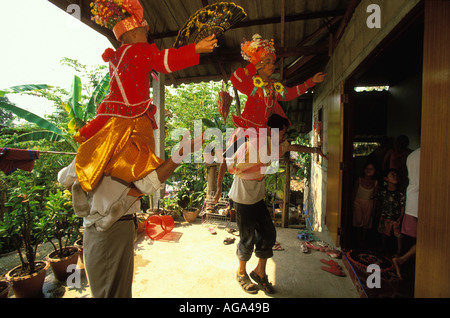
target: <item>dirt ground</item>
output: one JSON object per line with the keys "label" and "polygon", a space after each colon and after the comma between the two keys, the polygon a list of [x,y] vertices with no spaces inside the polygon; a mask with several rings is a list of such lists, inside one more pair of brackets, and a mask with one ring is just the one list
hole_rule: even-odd
{"label": "dirt ground", "polygon": [[[313,250],[308,253],[303,253],[300,247],[301,242],[297,237],[299,229],[277,227],[277,240],[285,250],[274,251],[274,257],[267,262],[267,273],[276,290],[275,294],[267,295],[261,290],[255,296],[245,293],[235,280],[237,266],[236,247],[239,237],[226,232],[223,224],[205,224],[199,217],[195,223],[176,222],[174,230],[159,241],[152,241],[144,232],[138,235],[135,245],[135,270],[133,286],[133,298],[359,298],[359,295],[341,260],[337,259],[338,263],[344,268],[345,277],[336,276],[320,269],[320,259],[331,259],[325,253]],[[84,270],[80,269],[80,280],[78,286],[70,287],[55,281],[51,269],[48,269],[43,291],[45,298],[90,298],[89,286]],[[19,263],[16,252],[0,256],[0,276]],[[44,245],[38,250],[39,257],[44,258],[51,250],[51,246]],[[331,240],[327,233],[315,233],[319,239],[331,244]],[[248,263],[248,273],[256,266],[257,259],[253,256]],[[222,242],[230,236],[236,239],[234,243],[226,245]],[[218,234],[213,235],[207,229],[212,225]],[[9,297],[14,297],[14,292],[10,291]],[[233,223],[227,225],[233,228]]]}

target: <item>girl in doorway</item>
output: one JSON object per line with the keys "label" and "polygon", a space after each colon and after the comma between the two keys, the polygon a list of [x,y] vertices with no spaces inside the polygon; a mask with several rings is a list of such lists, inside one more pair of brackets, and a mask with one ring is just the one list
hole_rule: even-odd
{"label": "girl in doorway", "polygon": [[375,200],[378,187],[378,182],[376,178],[376,170],[374,164],[369,162],[365,166],[362,174],[355,183],[353,197],[353,227],[356,229],[357,241],[360,247],[365,246],[367,239],[367,233],[372,227],[375,208]]}

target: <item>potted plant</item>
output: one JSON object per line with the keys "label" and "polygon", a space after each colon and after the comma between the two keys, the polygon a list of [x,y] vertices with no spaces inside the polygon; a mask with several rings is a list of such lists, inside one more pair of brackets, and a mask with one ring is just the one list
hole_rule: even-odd
{"label": "potted plant", "polygon": [[145,229],[145,223],[149,216],[149,214],[142,212],[136,214],[137,228],[137,234],[141,234]]}
{"label": "potted plant", "polygon": [[179,205],[177,203],[177,197],[172,197],[169,195],[168,195],[162,199],[162,201],[164,209],[164,214],[172,216],[172,217],[175,221],[177,219],[179,215],[180,209]]}
{"label": "potted plant", "polygon": [[11,211],[5,214],[3,219],[0,223],[0,235],[6,235],[11,238],[21,261],[21,265],[15,267],[4,276],[11,282],[14,293],[17,298],[38,297],[42,297],[42,289],[49,263],[45,261],[36,261],[37,247],[44,241],[45,231],[47,223],[41,204],[41,191],[45,188],[38,186],[34,186],[28,187],[23,181],[19,181],[18,187],[12,188],[10,194],[8,201],[5,206],[10,207]]}
{"label": "potted plant", "polygon": [[52,244],[54,251],[48,254],[47,257],[56,279],[61,282],[65,282],[67,278],[71,273],[68,266],[77,264],[79,252],[78,248],[74,244],[80,236],[79,228],[81,219],[77,217],[72,208],[71,195],[70,191],[57,189],[55,193],[50,193],[46,200],[46,215],[49,226],[46,227],[46,240]]}
{"label": "potted plant", "polygon": [[206,191],[206,184],[203,170],[196,166],[188,163],[183,163],[174,171],[177,172],[183,171],[182,182],[180,183],[176,198],[177,198],[177,203],[181,208],[185,220],[190,223],[195,221],[198,215],[199,211],[197,207],[201,206],[204,200]]}
{"label": "potted plant", "polygon": [[163,209],[160,208],[160,200],[158,200],[156,205],[158,206],[154,207],[154,194],[147,196],[143,196],[145,197],[143,198],[148,197],[149,203],[149,207],[146,211],[147,214],[150,215],[158,215],[162,213],[163,213]]}

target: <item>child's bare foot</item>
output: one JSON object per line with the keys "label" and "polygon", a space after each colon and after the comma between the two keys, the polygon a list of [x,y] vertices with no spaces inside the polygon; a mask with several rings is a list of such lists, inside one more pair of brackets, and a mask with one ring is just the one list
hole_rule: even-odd
{"label": "child's bare foot", "polygon": [[400,268],[400,266],[402,263],[400,259],[396,257],[395,256],[392,260],[393,263],[396,269],[396,272],[400,279],[402,279]]}

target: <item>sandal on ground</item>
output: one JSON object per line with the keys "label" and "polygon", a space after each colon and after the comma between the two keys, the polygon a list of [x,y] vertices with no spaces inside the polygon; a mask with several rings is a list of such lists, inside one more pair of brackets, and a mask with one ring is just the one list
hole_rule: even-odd
{"label": "sandal on ground", "polygon": [[341,258],[342,256],[342,255],[341,251],[333,249],[334,250],[330,250],[326,251],[326,254],[331,257],[334,258]]}
{"label": "sandal on ground", "polygon": [[305,243],[302,243],[301,245],[301,249],[303,253],[308,253],[309,251],[309,250]]}
{"label": "sandal on ground", "polygon": [[336,268],[342,269],[336,261],[329,259],[331,260],[320,259],[320,263],[321,262],[325,264],[333,267],[338,267]]}
{"label": "sandal on ground", "polygon": [[279,244],[281,243],[276,242],[274,246],[273,245],[273,250],[278,251],[282,251],[285,249]]}
{"label": "sandal on ground", "polygon": [[316,244],[320,246],[320,247],[324,247],[326,248],[330,245],[326,242],[324,241],[316,241]]}
{"label": "sandal on ground", "polygon": [[250,272],[250,276],[253,280],[257,282],[258,284],[266,293],[271,294],[275,293],[274,289],[272,285],[268,280],[268,276],[266,275],[262,278],[258,276],[255,271]]}
{"label": "sandal on ground", "polygon": [[238,230],[229,228],[228,226],[225,230],[226,231],[231,234],[235,235],[239,235]]}
{"label": "sandal on ground", "polygon": [[235,242],[235,238],[227,237],[229,238],[225,238],[223,242],[224,246],[225,245],[233,244]]}
{"label": "sandal on ground", "polygon": [[319,249],[321,248],[316,246],[310,242],[305,242],[305,244],[307,248],[317,250],[321,250]]}
{"label": "sandal on ground", "polygon": [[250,294],[256,294],[258,291],[258,289],[256,285],[250,279],[248,275],[242,276],[241,276],[237,274],[236,277],[237,280],[240,285],[244,291]]}
{"label": "sandal on ground", "polygon": [[217,234],[217,233],[213,227],[208,227],[208,231],[212,234],[214,235]]}
{"label": "sandal on ground", "polygon": [[337,276],[345,276],[345,275],[341,270],[341,269],[335,266],[328,267],[326,266],[321,266],[320,268],[325,271],[329,272]]}

